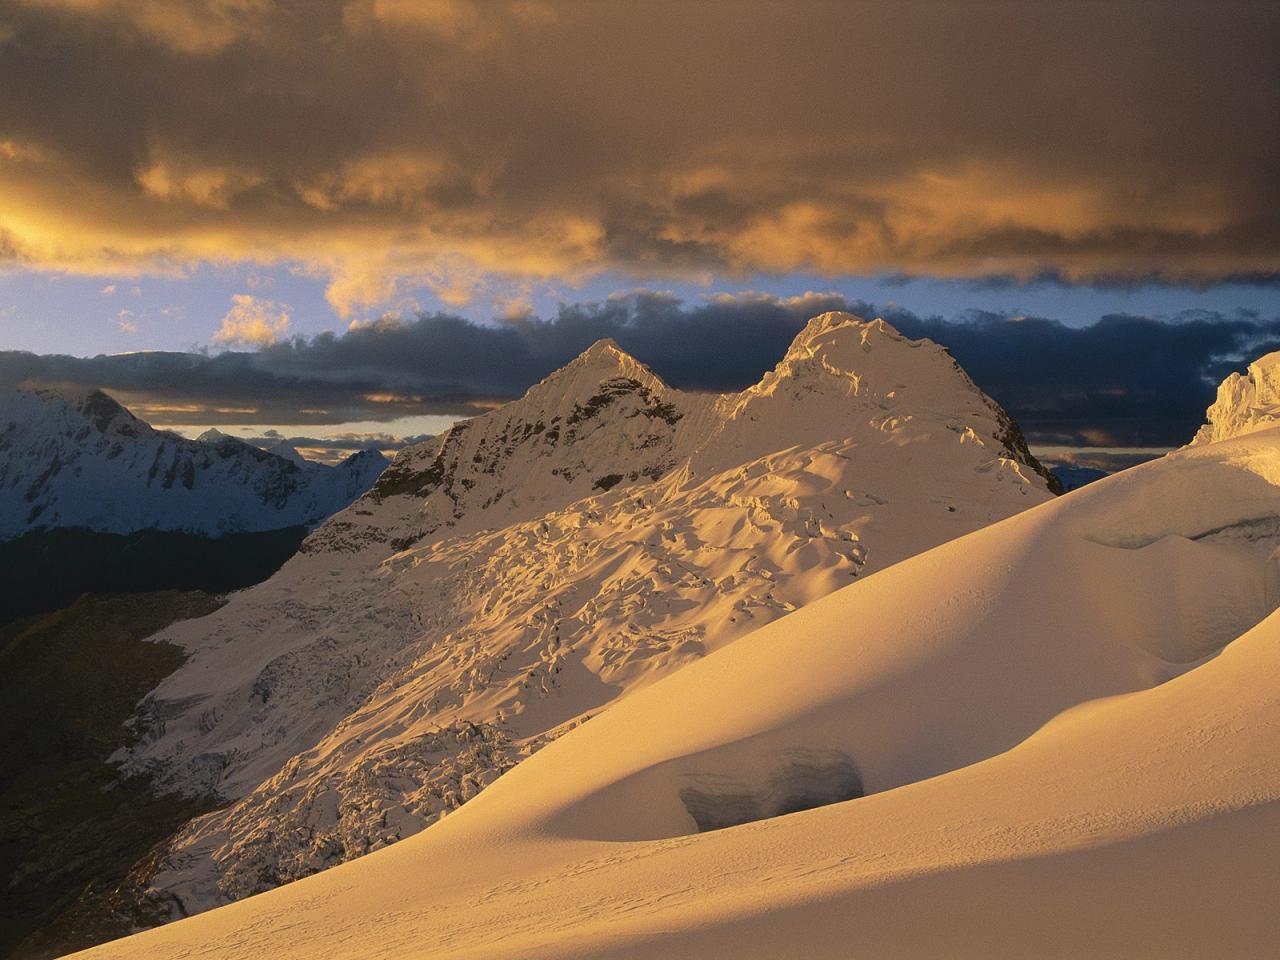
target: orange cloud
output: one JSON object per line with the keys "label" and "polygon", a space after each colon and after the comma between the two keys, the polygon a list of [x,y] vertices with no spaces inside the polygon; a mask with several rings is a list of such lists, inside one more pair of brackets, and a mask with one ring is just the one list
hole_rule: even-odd
{"label": "orange cloud", "polygon": [[146,197],[170,203],[183,203],[222,210],[227,210],[233,198],[263,183],[264,179],[260,174],[249,171],[206,164],[197,159],[184,161],[158,154],[149,159],[146,165],[136,173],[136,180]]}
{"label": "orange cloud", "polygon": [[268,346],[277,342],[289,333],[290,319],[288,312],[271,301],[244,294],[237,294],[232,297],[233,306],[224,317],[218,330],[213,336],[213,342],[224,345]]}

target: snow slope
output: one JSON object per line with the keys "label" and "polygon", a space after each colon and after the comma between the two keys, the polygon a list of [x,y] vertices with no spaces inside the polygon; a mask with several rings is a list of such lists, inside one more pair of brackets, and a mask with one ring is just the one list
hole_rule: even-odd
{"label": "snow slope", "polygon": [[1280,593],[1280,427],[1169,454],[914,557],[816,601],[631,695],[509,772],[469,804],[413,839],[323,874],[90,952],[96,958],[409,957],[1079,958],[1266,957],[1280,934],[1274,896],[1280,882],[1280,619],[1272,613]]}
{"label": "snow slope", "polygon": [[1193,444],[1211,443],[1275,424],[1280,418],[1280,351],[1266,355],[1251,363],[1244,375],[1233,373],[1220,384],[1215,402],[1208,408],[1206,422],[1192,440]]}
{"label": "snow slope", "polygon": [[811,321],[775,370],[741,395],[689,395],[673,389],[606,340],[514,402],[399,455],[370,493],[318,530],[279,574],[205,619],[166,630],[162,638],[185,646],[191,658],[142,705],[139,745],[125,758],[127,770],[148,770],[165,786],[191,792],[214,791],[233,803],[184,830],[151,883],[178,913],[200,910],[310,874],[415,833],[469,799],[506,770],[617,699],[854,580],[1050,498],[1045,481],[1010,421],[935,343],[907,340],[882,322],[829,313]]}
{"label": "snow slope", "polygon": [[319,523],[363,494],[387,465],[378,451],[361,451],[333,468],[264,451],[213,430],[194,442],[150,427],[100,390],[36,387],[0,390],[0,539],[14,538],[31,530],[53,527],[79,527],[110,534],[152,529],[192,532],[211,536]]}

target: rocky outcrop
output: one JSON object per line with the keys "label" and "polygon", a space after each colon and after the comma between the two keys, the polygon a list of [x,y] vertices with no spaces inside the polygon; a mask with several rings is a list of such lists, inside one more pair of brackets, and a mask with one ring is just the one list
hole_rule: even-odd
{"label": "rocky outcrop", "polygon": [[1191,442],[1191,446],[1215,442],[1274,425],[1280,421],[1280,351],[1262,357],[1250,364],[1245,374],[1232,373],[1220,384],[1215,401],[1206,412],[1206,421]]}

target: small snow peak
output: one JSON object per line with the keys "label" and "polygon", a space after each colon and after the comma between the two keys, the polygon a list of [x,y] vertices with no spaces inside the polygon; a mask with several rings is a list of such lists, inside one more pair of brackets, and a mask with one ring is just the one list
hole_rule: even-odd
{"label": "small snow peak", "polygon": [[29,392],[47,402],[59,401],[69,406],[77,408],[81,407],[88,399],[93,390],[76,384],[56,383],[26,382],[19,386],[19,390]]}
{"label": "small snow peak", "polygon": [[571,362],[568,366],[589,367],[593,369],[622,370],[631,366],[638,366],[639,362],[625,351],[611,338],[603,338],[596,341]]}
{"label": "small snow peak", "polygon": [[384,467],[391,462],[382,451],[371,447],[353,452],[340,462],[344,465],[354,465],[377,464]]}
{"label": "small snow peak", "polygon": [[847,311],[828,311],[811,318],[806,324],[805,331],[821,332],[833,328],[854,324],[865,325],[872,322]]}
{"label": "small snow peak", "polygon": [[1215,401],[1206,412],[1206,421],[1189,445],[1199,445],[1227,439],[1280,423],[1280,352],[1271,352],[1250,363],[1245,374],[1231,373],[1219,386]]}
{"label": "small snow peak", "polygon": [[[846,312],[830,312],[814,317],[796,337],[783,360],[757,384],[735,397],[727,412],[730,420],[753,424],[755,432],[800,436],[807,425],[853,417],[882,425],[915,421],[942,423],[948,431],[962,423],[997,442],[1013,461],[1029,466],[1048,482],[1048,476],[1031,454],[1011,418],[977,387],[946,349],[928,339],[911,340],[880,318],[868,321]],[[770,421],[768,431],[758,425]]]}
{"label": "small snow peak", "polygon": [[309,465],[309,461],[300,454],[292,442],[286,438],[282,438],[265,448],[267,452],[304,467]]}
{"label": "small snow peak", "polygon": [[915,344],[882,318],[867,320],[851,313],[839,311],[831,311],[812,317],[794,339],[788,351],[788,357],[813,356],[821,347],[836,344],[850,344],[856,341],[864,352],[869,351],[877,340],[886,340],[901,343]]}
{"label": "small snow peak", "polygon": [[820,336],[837,329],[855,325],[861,326],[867,324],[866,320],[851,313],[840,311],[829,311],[813,317],[807,322],[795,339],[796,343]]}
{"label": "small snow peak", "polygon": [[550,375],[545,382],[558,383],[563,390],[570,392],[588,389],[612,379],[621,378],[635,381],[648,389],[662,392],[668,389],[666,384],[647,366],[622,349],[612,338],[603,338],[598,340],[566,365]]}
{"label": "small snow peak", "polygon": [[621,354],[625,353],[613,338],[606,337],[597,340],[583,352],[582,357],[590,357],[595,355],[614,354]]}
{"label": "small snow peak", "polygon": [[[867,320],[850,313],[833,311],[813,317],[794,339],[776,373],[788,372],[794,375],[815,362],[828,371],[865,372],[876,367],[895,368],[908,364],[914,367],[918,362],[904,354],[904,347],[913,351],[924,345],[933,345],[927,340],[911,340],[881,318]],[[905,369],[898,371],[905,376]]]}

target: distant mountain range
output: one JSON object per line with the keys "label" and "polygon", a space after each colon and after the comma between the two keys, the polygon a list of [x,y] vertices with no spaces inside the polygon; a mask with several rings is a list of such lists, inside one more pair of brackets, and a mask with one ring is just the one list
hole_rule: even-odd
{"label": "distant mountain range", "polygon": [[367,491],[388,462],[378,450],[359,451],[334,467],[303,460],[290,448],[267,451],[211,430],[196,441],[150,427],[102,391],[76,388],[34,387],[0,391],[0,540],[15,538],[31,531],[70,528],[121,535],[149,529],[213,536],[316,525]]}

